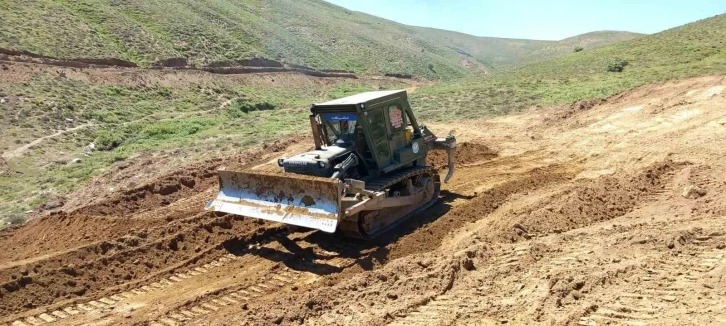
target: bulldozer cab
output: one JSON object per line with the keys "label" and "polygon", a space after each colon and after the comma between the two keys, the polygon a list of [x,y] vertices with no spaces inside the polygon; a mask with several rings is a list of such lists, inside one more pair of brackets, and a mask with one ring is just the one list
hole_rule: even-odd
{"label": "bulldozer cab", "polygon": [[404,165],[410,165],[420,159],[425,158],[425,147],[417,124],[407,100],[406,91],[376,91],[363,93],[340,99],[314,105],[311,109],[311,123],[317,148],[324,146],[354,144],[356,151],[365,162],[369,166],[380,172],[388,172]]}

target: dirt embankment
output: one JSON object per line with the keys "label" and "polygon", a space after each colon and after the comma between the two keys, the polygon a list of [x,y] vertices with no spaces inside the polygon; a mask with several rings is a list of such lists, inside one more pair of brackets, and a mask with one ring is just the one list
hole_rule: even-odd
{"label": "dirt embankment", "polygon": [[[308,67],[295,65],[287,66],[274,60],[259,58],[254,58],[247,60],[216,62],[204,67],[197,67],[189,64],[185,58],[168,58],[153,63],[151,69],[158,69],[198,70],[216,74],[238,74],[295,72],[310,76],[319,77],[357,78],[356,73],[340,70],[320,70]],[[69,68],[105,68],[114,67],[125,68],[139,68],[136,63],[116,58],[84,58],[62,59],[37,54],[22,50],[0,48],[0,60],[4,61],[32,63]]]}

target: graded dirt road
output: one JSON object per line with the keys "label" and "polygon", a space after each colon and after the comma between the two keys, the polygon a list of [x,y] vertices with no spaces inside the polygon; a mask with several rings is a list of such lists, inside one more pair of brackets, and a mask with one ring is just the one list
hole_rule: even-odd
{"label": "graded dirt road", "polygon": [[[584,103],[567,107],[541,109],[482,121],[430,126],[440,133],[454,129],[460,142],[457,173],[445,187],[439,203],[393,232],[371,242],[344,239],[318,232],[296,232],[279,225],[244,218],[203,212],[201,207],[216,193],[215,169],[220,166],[265,169],[278,157],[310,148],[307,140],[284,141],[234,157],[213,160],[153,179],[136,188],[99,195],[103,177],[79,192],[77,197],[91,201],[32,221],[20,228],[0,232],[0,322],[12,325],[271,325],[386,325],[602,325],[700,325],[726,323],[726,101],[726,77],[715,76],[647,86],[598,103]],[[442,166],[444,157],[434,156],[431,162]],[[118,173],[133,174],[133,165]]]}

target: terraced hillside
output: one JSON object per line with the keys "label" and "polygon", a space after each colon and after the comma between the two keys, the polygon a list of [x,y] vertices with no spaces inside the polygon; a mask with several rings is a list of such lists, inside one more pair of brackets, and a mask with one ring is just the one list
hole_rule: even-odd
{"label": "terraced hillside", "polygon": [[[65,0],[1,0],[0,15],[4,21],[0,26],[0,47],[16,48],[55,57],[70,58],[86,57],[97,58],[115,57],[147,66],[161,59],[182,57],[197,65],[203,65],[211,62],[262,57],[315,68],[348,70],[366,74],[400,73],[429,78],[448,78],[479,74],[495,69],[497,65],[518,63],[520,56],[554,42],[476,37],[460,33],[411,27],[369,15],[352,11],[318,0],[281,1],[244,0],[182,0],[178,1],[98,0],[69,1]],[[600,37],[599,44],[610,44],[631,34]]]}

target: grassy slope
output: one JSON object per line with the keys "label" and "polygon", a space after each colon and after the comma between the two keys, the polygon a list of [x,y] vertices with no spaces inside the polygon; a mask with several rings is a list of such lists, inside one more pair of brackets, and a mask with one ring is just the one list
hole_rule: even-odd
{"label": "grassy slope", "polygon": [[462,33],[431,28],[421,27],[411,27],[415,32],[427,38],[435,40],[447,47],[468,58],[472,58],[484,64],[488,67],[496,68],[500,66],[516,64],[520,58],[540,48],[557,43],[556,41],[548,41],[483,37],[479,37]]}
{"label": "grassy slope", "polygon": [[[570,54],[564,57],[528,65],[506,73],[482,79],[475,79],[420,88],[413,98],[414,104],[420,108],[424,116],[431,119],[452,119],[473,118],[495,114],[504,114],[539,105],[568,104],[583,100],[604,98],[635,87],[665,80],[711,74],[726,73],[726,15],[719,15],[659,33],[595,49]],[[607,72],[608,63],[624,61],[629,62],[623,72]]]}
{"label": "grassy slope", "polygon": [[579,47],[588,50],[621,42],[634,39],[645,35],[644,34],[616,31],[596,31],[567,38],[538,48],[521,56],[520,63],[531,63],[555,58],[564,56],[573,52],[575,48]]}
{"label": "grassy slope", "polygon": [[478,74],[484,69],[493,70],[499,65],[517,63],[517,58],[553,42],[476,37],[454,32],[408,26],[365,14],[351,11],[319,0],[284,1],[280,0],[182,0],[172,1],[120,0],[0,0],[0,16],[4,21],[0,26],[0,47],[18,48],[46,55],[70,58],[85,57],[116,57],[147,65],[155,61],[172,57],[185,57],[198,65],[212,61],[264,57],[318,68],[341,69],[370,74],[401,73],[434,79],[459,77]]}

